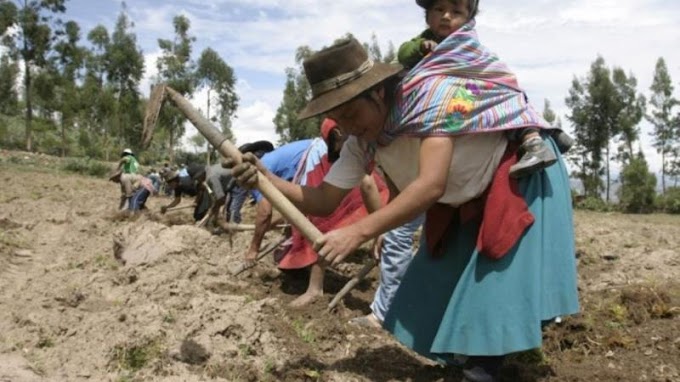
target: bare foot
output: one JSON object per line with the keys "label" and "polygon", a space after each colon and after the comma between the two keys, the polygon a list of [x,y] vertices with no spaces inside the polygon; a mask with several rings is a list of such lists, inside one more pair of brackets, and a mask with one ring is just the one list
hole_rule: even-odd
{"label": "bare foot", "polygon": [[378,319],[372,312],[366,315],[354,318],[349,321],[350,324],[368,328],[382,329],[382,323]]}
{"label": "bare foot", "polygon": [[319,298],[323,296],[323,291],[307,291],[302,295],[292,301],[289,305],[292,308],[300,308],[305,307],[313,303]]}

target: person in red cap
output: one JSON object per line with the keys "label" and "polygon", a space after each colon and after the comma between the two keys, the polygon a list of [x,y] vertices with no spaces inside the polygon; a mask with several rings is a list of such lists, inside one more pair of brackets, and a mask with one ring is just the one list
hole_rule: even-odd
{"label": "person in red cap", "polygon": [[[365,176],[359,187],[355,187],[342,201],[336,209],[329,215],[321,217],[317,216],[308,216],[311,222],[323,233],[353,224],[362,218],[378,209],[385,204],[389,196],[389,191],[384,181],[376,172]],[[332,165],[339,157],[341,150],[346,138],[333,120],[325,119],[321,126],[321,139],[316,138],[305,154],[294,179],[295,183],[311,187],[315,187],[322,184]],[[290,247],[286,248],[277,258],[279,269],[298,269],[310,267],[310,278],[307,291],[292,302],[290,306],[297,307],[305,306],[323,295],[323,289],[325,269],[318,261],[318,255],[309,241],[305,239],[297,229],[293,229]]]}
{"label": "person in red cap", "polygon": [[[321,125],[321,137],[310,141],[299,141],[280,147],[262,156],[262,165],[271,173],[277,175],[285,168],[295,167],[295,172],[290,178],[291,182],[301,185],[314,186],[320,185],[334,162],[338,157],[345,140],[334,121],[326,118]],[[343,200],[337,208],[326,217],[309,217],[311,222],[323,233],[351,224],[377,209],[387,201],[390,192],[384,182],[376,173],[366,175],[359,186],[354,188]],[[310,267],[310,278],[307,291],[292,302],[290,306],[297,307],[305,306],[323,295],[323,288],[325,269],[317,263],[318,257],[311,244],[297,230],[293,229],[290,244],[276,256],[279,269],[300,269]],[[271,224],[272,206],[259,192],[254,192],[253,196],[257,202],[256,229],[249,249],[244,258],[246,266],[253,266],[265,233]],[[291,160],[290,155],[283,155],[286,151],[293,152],[287,146],[295,144],[302,145],[303,142],[308,146],[296,160]],[[229,165],[228,160],[225,165]]]}

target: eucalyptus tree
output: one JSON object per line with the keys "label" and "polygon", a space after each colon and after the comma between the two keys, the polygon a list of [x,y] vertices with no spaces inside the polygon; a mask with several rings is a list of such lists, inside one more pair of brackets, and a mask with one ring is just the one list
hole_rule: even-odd
{"label": "eucalyptus tree", "polygon": [[654,140],[653,144],[657,151],[661,156],[662,161],[661,172],[661,182],[662,192],[665,193],[666,189],[666,176],[669,171],[674,169],[673,163],[678,161],[679,152],[677,147],[680,143],[680,116],[674,119],[673,110],[680,103],[673,95],[674,88],[667,67],[663,58],[659,58],[657,61],[651,86],[650,111],[646,117],[654,127],[652,135]]}
{"label": "eucalyptus tree", "polygon": [[60,113],[61,157],[66,156],[68,151],[68,131],[73,127],[75,117],[81,108],[79,87],[78,83],[82,78],[82,70],[84,63],[86,53],[86,49],[79,44],[81,38],[79,25],[74,21],[68,21],[64,26],[64,32],[54,45],[54,55],[52,58],[52,63],[56,71],[54,78],[56,89],[55,96],[56,108]]}
{"label": "eucalyptus tree", "polygon": [[[233,139],[233,134],[230,127],[232,118],[238,106],[238,102],[239,98],[235,90],[236,78],[233,70],[212,48],[207,48],[202,52],[198,61],[196,75],[196,80],[198,88],[203,88],[207,89],[207,118],[213,122],[219,122],[225,136]],[[207,163],[210,164],[211,145],[207,142]],[[215,114],[211,115],[211,108],[214,104]]]}
{"label": "eucalyptus tree", "polygon": [[83,82],[81,86],[81,102],[80,117],[81,127],[78,138],[80,146],[88,156],[101,157],[108,161],[112,148],[111,142],[114,129],[116,98],[113,89],[107,82],[107,52],[112,41],[108,31],[104,25],[96,25],[86,36],[91,48],[85,53],[85,73]]}
{"label": "eucalyptus tree", "polygon": [[637,78],[631,73],[627,75],[621,68],[614,68],[612,74],[612,78],[619,104],[619,114],[617,120],[619,126],[620,136],[620,144],[618,151],[617,159],[625,166],[635,155],[633,148],[638,139],[640,130],[639,125],[644,116],[646,104],[646,98],[637,91]]}
{"label": "eucalyptus tree", "polygon": [[[159,73],[158,80],[170,86],[183,96],[188,97],[192,95],[195,89],[195,64],[191,58],[192,47],[195,37],[189,35],[190,23],[189,19],[182,15],[173,17],[174,36],[173,40],[159,39],[158,43],[162,53],[157,62],[157,66]],[[172,106],[162,108],[159,118],[160,125],[166,130],[168,139],[168,150],[171,161],[174,157],[174,147],[184,134],[184,123],[187,118]]]}
{"label": "eucalyptus tree", "polygon": [[16,32],[3,39],[3,44],[16,48],[19,56],[24,63],[23,81],[25,108],[25,148],[29,151],[33,150],[32,123],[33,119],[33,87],[34,70],[39,70],[47,66],[47,56],[55,36],[53,29],[60,27],[61,21],[54,15],[64,13],[66,0],[5,0],[0,5],[0,35],[4,34],[9,28],[15,28]]}
{"label": "eucalyptus tree", "polygon": [[280,137],[279,143],[285,143],[318,136],[319,132],[320,118],[316,117],[310,118],[303,121],[298,120],[298,113],[311,99],[312,95],[310,86],[304,74],[302,64],[305,59],[311,56],[313,52],[309,46],[301,46],[297,48],[295,56],[296,67],[286,69],[286,82],[282,100],[273,121],[277,132]]}
{"label": "eucalyptus tree", "polygon": [[18,112],[18,94],[16,84],[18,79],[19,69],[18,63],[8,54],[4,54],[0,59],[0,114],[9,115],[16,115]]}

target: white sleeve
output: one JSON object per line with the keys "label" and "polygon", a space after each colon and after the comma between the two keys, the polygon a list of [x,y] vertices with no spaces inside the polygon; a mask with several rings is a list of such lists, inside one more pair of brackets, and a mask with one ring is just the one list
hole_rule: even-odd
{"label": "white sleeve", "polygon": [[338,159],[332,166],[329,172],[324,179],[325,182],[342,189],[351,189],[359,185],[366,174],[367,159],[362,148],[357,138],[351,135],[344,144]]}

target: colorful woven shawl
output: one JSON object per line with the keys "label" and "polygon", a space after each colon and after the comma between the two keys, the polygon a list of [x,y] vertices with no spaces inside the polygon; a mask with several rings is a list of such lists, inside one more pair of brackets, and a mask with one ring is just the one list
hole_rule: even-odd
{"label": "colorful woven shawl", "polygon": [[498,57],[478,41],[474,19],[442,41],[432,53],[426,57],[408,73],[397,88],[396,101],[377,144],[386,145],[398,136],[445,136],[524,128],[529,127],[550,128],[548,124],[528,102],[514,75]]}

